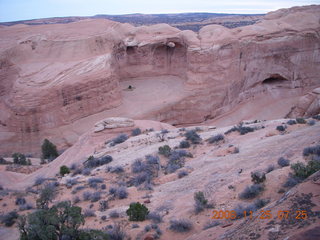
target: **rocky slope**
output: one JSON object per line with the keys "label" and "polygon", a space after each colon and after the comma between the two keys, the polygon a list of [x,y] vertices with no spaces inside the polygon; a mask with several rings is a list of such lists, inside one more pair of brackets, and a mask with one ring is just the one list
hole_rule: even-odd
{"label": "rocky slope", "polygon": [[[202,28],[198,34],[191,31],[181,31],[165,24],[135,27],[106,20],[86,20],[75,23],[33,26],[18,25],[0,28],[0,107],[0,152],[9,154],[15,151],[38,154],[40,144],[46,136],[61,148],[66,148],[71,145],[96,122],[106,117],[119,116],[131,117],[137,119],[149,119],[166,122],[174,125],[200,123],[207,120],[220,118],[219,124],[227,125],[256,116],[270,119],[299,116],[311,116],[319,111],[319,77],[320,72],[319,35],[319,6],[308,6],[281,10],[267,14],[264,20],[254,25],[232,29],[228,29],[217,25],[210,25]],[[224,123],[223,117],[231,114],[228,122]],[[174,93],[168,96],[167,89],[171,89]],[[132,91],[126,91],[129,85],[133,86]],[[149,90],[157,95],[146,94]],[[169,99],[161,98],[166,93]],[[253,105],[257,112],[251,111]],[[149,83],[150,89],[144,89]]]}
{"label": "rocky slope", "polygon": [[[266,121],[245,121],[242,126],[256,129],[241,136],[238,132],[225,133],[233,126],[218,128],[211,126],[204,126],[185,128],[176,128],[160,122],[112,118],[96,124],[71,147],[55,160],[30,174],[14,173],[0,169],[1,184],[4,189],[0,191],[2,208],[0,214],[5,214],[14,209],[22,215],[31,211],[14,204],[18,197],[24,197],[27,203],[34,206],[41,190],[47,183],[58,182],[57,194],[52,204],[65,200],[70,200],[83,209],[92,211],[96,216],[87,216],[85,227],[100,229],[116,223],[126,232],[127,238],[136,239],[178,239],[198,240],[203,239],[305,239],[315,240],[318,233],[320,204],[319,199],[319,171],[297,185],[284,186],[292,169],[288,165],[281,167],[277,162],[280,157],[290,160],[290,164],[309,161],[302,154],[304,148],[319,145],[320,121],[307,119],[307,123],[288,125],[285,119]],[[183,150],[179,147],[181,141],[186,139],[186,133],[195,128],[201,139],[200,144],[193,144],[184,150],[192,154],[185,157],[183,167],[171,173],[167,167],[168,158],[159,154],[159,148],[167,144],[173,150]],[[150,219],[138,223],[138,227],[134,228],[125,213],[130,203],[136,201],[144,203],[151,212],[155,212],[161,216],[162,220]],[[147,155],[159,156],[160,166],[148,185],[139,180],[139,173],[133,171],[134,162],[138,159],[145,161]],[[256,199],[262,200],[264,207],[254,212],[252,217],[233,220],[223,218],[212,221],[213,211],[228,211],[239,209],[239,205],[246,206],[257,206]],[[266,172],[263,190],[253,198],[243,199],[238,196],[251,184],[251,172]],[[76,170],[85,168],[83,164],[91,154],[96,158],[111,156],[113,160],[105,165],[92,168],[89,173]],[[194,192],[202,191],[211,206],[199,212],[195,211]],[[170,221],[175,219],[185,219],[191,222],[192,227],[183,233],[172,230]],[[110,141],[121,133],[130,134],[137,126],[142,130],[142,134],[130,137],[122,143],[113,146]],[[13,228],[0,227],[0,232],[9,239],[16,240],[18,235],[14,224]],[[129,195],[122,199],[115,198],[109,190],[113,187],[118,188],[123,186]],[[71,173],[63,177],[58,174],[60,166],[76,164]],[[99,193],[99,200],[86,199],[84,192]],[[308,219],[296,219],[296,211],[307,211]],[[281,219],[277,212],[290,210],[290,217]],[[225,138],[211,143],[208,139],[221,133]],[[270,211],[272,215],[266,218],[261,218],[261,211]],[[108,202],[106,209],[101,209],[99,203],[104,200]],[[278,125],[286,126],[285,131],[275,130]],[[161,135],[161,129],[168,129],[168,133]],[[92,178],[100,180],[95,184],[90,183]],[[301,234],[309,238],[298,238]],[[116,171],[120,166],[123,170]],[[114,211],[119,216],[113,216]],[[39,176],[43,179],[39,183]],[[237,215],[242,212],[237,210]]]}

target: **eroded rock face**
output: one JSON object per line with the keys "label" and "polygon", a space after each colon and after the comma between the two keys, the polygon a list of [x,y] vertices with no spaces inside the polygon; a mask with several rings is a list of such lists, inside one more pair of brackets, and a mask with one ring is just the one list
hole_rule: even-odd
{"label": "eroded rock face", "polygon": [[[305,116],[319,112],[319,98],[317,93],[307,94],[320,86],[320,58],[319,17],[320,5],[282,10],[268,14],[263,21],[251,26],[229,29],[215,25],[206,26],[197,34],[191,31],[181,31],[165,24],[137,27],[105,20],[91,20],[68,24],[29,26],[19,25],[1,28],[0,50],[0,153],[10,153],[17,151],[28,153],[38,153],[43,139],[49,136],[61,148],[72,145],[78,137],[96,122],[107,117],[121,116],[130,117],[136,116],[176,124],[197,123],[216,118],[231,111],[246,103],[255,103],[259,98],[258,108],[274,113],[269,116],[278,118],[291,114]],[[121,82],[133,78],[164,76],[168,75],[178,77],[184,80],[184,86],[179,93],[179,100],[168,102],[160,100],[152,111],[145,109],[143,103],[137,102],[141,107],[139,113],[125,106],[126,100],[123,96]],[[281,113],[274,109],[284,98],[287,102]],[[252,119],[255,114],[248,108],[241,112],[249,112],[243,117]],[[102,113],[104,117],[99,119],[93,114]]]}
{"label": "eroded rock face", "polygon": [[104,130],[105,129],[121,128],[126,127],[130,127],[134,126],[134,121],[131,119],[125,118],[121,118],[117,117],[119,118],[108,118],[101,121],[95,124],[95,127],[94,132],[99,132]]}

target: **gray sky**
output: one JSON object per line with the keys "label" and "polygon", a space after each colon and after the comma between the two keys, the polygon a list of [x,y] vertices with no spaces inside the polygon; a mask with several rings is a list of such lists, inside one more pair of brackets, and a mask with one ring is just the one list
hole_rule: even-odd
{"label": "gray sky", "polygon": [[90,16],[98,14],[118,14],[141,13],[170,13],[193,12],[233,13],[264,13],[282,8],[286,8],[296,6],[315,4],[320,4],[320,0],[246,0],[242,1],[230,0],[159,0],[155,1],[151,0],[0,0],[0,22],[21,20],[52,17],[73,16]]}

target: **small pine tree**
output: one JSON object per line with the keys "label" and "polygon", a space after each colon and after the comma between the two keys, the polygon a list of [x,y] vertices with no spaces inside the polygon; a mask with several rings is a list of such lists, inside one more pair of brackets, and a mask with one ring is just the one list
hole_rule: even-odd
{"label": "small pine tree", "polygon": [[58,154],[56,146],[51,142],[47,139],[45,139],[41,147],[42,149],[42,157],[45,159],[54,159],[60,155]]}
{"label": "small pine tree", "polygon": [[131,203],[129,208],[126,212],[129,217],[129,220],[132,221],[144,221],[146,218],[149,212],[148,208],[138,202],[134,203]]}
{"label": "small pine tree", "polygon": [[27,161],[25,155],[20,153],[15,153],[12,155],[13,161],[16,165],[17,164],[23,165],[27,165]]}

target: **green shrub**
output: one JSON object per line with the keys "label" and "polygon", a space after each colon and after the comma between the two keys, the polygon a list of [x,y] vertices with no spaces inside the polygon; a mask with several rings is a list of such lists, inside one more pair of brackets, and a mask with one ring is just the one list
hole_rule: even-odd
{"label": "green shrub", "polygon": [[65,174],[69,174],[70,173],[70,169],[66,166],[64,165],[60,167],[60,175],[64,176]]}
{"label": "green shrub", "polygon": [[57,157],[59,156],[56,146],[51,142],[47,139],[45,139],[41,147],[42,151],[42,155],[43,159],[48,159],[52,161],[53,160]]}
{"label": "green shrub", "polygon": [[261,184],[254,184],[250,186],[248,186],[239,194],[239,198],[242,199],[252,199],[256,197],[264,190],[264,186]]}
{"label": "green shrub", "polygon": [[306,122],[307,121],[303,118],[296,118],[296,122],[300,124],[305,124]]}
{"label": "green shrub", "polygon": [[26,159],[26,156],[24,154],[18,153],[14,153],[13,155],[12,153],[13,162],[16,164],[24,165],[28,165],[28,163]]}
{"label": "green shrub", "polygon": [[207,207],[208,201],[205,197],[203,192],[201,191],[197,192],[194,193],[195,208],[195,212],[198,213],[202,211]]}
{"label": "green shrub", "polygon": [[308,177],[314,173],[320,170],[320,161],[312,160],[308,162],[307,165],[304,164],[300,162],[296,163],[291,165],[291,169],[293,169],[294,173],[295,176],[299,178],[304,179]]}
{"label": "green shrub", "polygon": [[201,143],[201,139],[202,140],[200,136],[197,134],[196,130],[188,130],[185,134],[186,140],[191,141],[192,144],[197,144]]}
{"label": "green shrub", "polygon": [[149,212],[148,208],[138,202],[134,203],[131,203],[129,208],[126,212],[129,217],[129,220],[132,221],[144,221],[146,218]]}
{"label": "green shrub", "polygon": [[158,152],[159,154],[165,156],[165,157],[169,157],[171,153],[171,148],[169,147],[171,146],[165,145],[161,147],[159,147]]}
{"label": "green shrub", "polygon": [[44,209],[48,209],[49,202],[53,202],[52,201],[56,195],[57,191],[55,186],[51,184],[47,184],[41,191],[40,193],[40,197],[36,200],[37,208]]}

